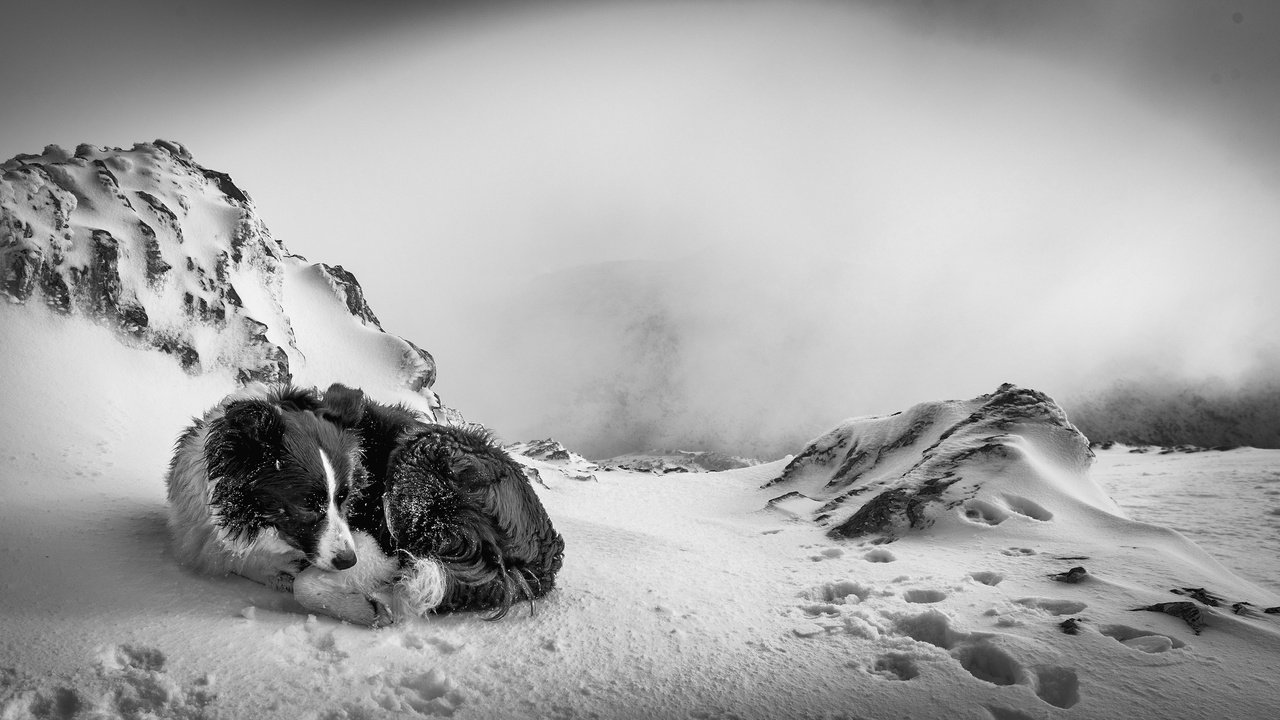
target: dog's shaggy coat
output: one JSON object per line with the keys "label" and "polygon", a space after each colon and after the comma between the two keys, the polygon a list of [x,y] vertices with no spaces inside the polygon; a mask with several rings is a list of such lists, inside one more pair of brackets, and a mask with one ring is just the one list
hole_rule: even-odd
{"label": "dog's shaggy coat", "polygon": [[562,562],[564,544],[520,468],[485,432],[470,428],[430,424],[405,407],[372,403],[359,391],[334,384],[324,394],[290,387],[256,388],[230,396],[199,419],[179,438],[169,476],[170,527],[179,561],[211,574],[237,573],[284,591],[292,588],[304,607],[370,625],[443,610],[489,610],[492,618],[502,617],[517,602],[539,598],[551,589]]}

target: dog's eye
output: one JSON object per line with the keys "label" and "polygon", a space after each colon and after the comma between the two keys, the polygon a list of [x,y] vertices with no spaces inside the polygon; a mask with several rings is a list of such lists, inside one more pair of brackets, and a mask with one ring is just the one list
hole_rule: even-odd
{"label": "dog's eye", "polygon": [[304,523],[313,523],[318,521],[322,516],[322,512],[304,508],[298,508],[293,513],[293,517],[298,521]]}

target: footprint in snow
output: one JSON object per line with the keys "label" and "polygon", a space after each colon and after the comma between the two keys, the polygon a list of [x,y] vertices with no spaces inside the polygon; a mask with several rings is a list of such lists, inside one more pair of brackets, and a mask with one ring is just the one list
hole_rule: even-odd
{"label": "footprint in snow", "polygon": [[882,549],[876,549],[870,551],[863,555],[863,559],[869,562],[876,563],[888,563],[896,561],[896,556],[888,550]]}
{"label": "footprint in snow", "polygon": [[989,586],[996,586],[1004,579],[1003,575],[997,572],[987,571],[976,571],[969,573],[969,577],[982,584]]}
{"label": "footprint in snow", "polygon": [[918,615],[900,617],[894,627],[894,632],[948,651],[970,675],[979,680],[1001,686],[1028,685],[1042,701],[1059,708],[1071,708],[1080,700],[1078,677],[1074,669],[1051,665],[1026,666],[997,643],[998,636],[979,633],[965,633],[953,629],[949,617],[935,610],[929,610]]}
{"label": "footprint in snow", "polygon": [[1042,610],[1054,616],[1067,615],[1072,615],[1080,612],[1087,608],[1087,604],[1082,602],[1069,600],[1035,597],[1028,597],[1015,600],[1014,602],[1025,607]]}
{"label": "footprint in snow", "polygon": [[808,556],[811,561],[818,562],[842,557],[846,553],[843,549],[836,547],[830,547],[823,549],[816,554]]}
{"label": "footprint in snow", "polygon": [[[217,699],[212,676],[207,675],[183,686],[166,673],[167,658],[161,650],[141,645],[121,644],[98,648],[96,660],[104,692],[99,696],[95,687],[37,687],[26,693],[28,716],[40,718],[63,718],[80,717],[82,712],[94,711],[95,718],[99,713],[115,717],[163,717],[200,718],[208,716],[209,706]],[[7,704],[6,710],[15,709],[13,705]]]}
{"label": "footprint in snow", "polygon": [[928,604],[940,602],[948,597],[947,593],[940,590],[932,589],[910,589],[902,592],[902,597],[906,602],[916,604]]}
{"label": "footprint in snow", "polygon": [[1155,654],[1185,647],[1185,643],[1175,638],[1161,634],[1117,624],[1099,626],[1099,632],[1103,635],[1112,638],[1124,645],[1138,651]]}
{"label": "footprint in snow", "polygon": [[414,650],[424,650],[431,648],[442,654],[451,654],[461,649],[466,644],[443,636],[423,634],[412,632],[406,632],[394,638],[403,648]]}
{"label": "footprint in snow", "polygon": [[383,717],[389,713],[393,717],[450,717],[464,704],[465,698],[454,682],[438,669],[434,668],[425,672],[417,673],[410,672],[385,680],[380,675],[369,678],[373,686],[368,695],[357,702],[348,703],[342,708],[321,716],[321,720],[346,720],[350,718]]}
{"label": "footprint in snow", "polygon": [[1000,551],[1007,556],[1029,556],[1039,554],[1036,550],[1029,548],[1016,547],[1014,548],[1010,548]]}
{"label": "footprint in snow", "polygon": [[916,656],[908,652],[890,652],[878,656],[867,669],[871,674],[893,681],[904,681],[914,679],[920,675],[920,670]]}

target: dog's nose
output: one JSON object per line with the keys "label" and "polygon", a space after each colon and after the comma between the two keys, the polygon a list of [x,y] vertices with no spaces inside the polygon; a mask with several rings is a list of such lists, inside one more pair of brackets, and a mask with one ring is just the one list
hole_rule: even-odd
{"label": "dog's nose", "polygon": [[332,562],[333,566],[338,570],[344,570],[354,566],[357,562],[357,558],[353,550],[343,550],[336,555]]}

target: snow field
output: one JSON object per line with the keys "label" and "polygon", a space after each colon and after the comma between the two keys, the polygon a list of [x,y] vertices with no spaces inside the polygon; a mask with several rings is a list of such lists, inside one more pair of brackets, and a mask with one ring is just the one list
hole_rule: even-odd
{"label": "snow field", "polygon": [[[1280,617],[1203,607],[1207,627],[1198,635],[1179,617],[1132,608],[1177,600],[1173,588],[1198,587],[1261,607],[1280,605],[1280,595],[1233,574],[1178,533],[1103,510],[1079,469],[1054,459],[1051,447],[1014,428],[1004,451],[981,454],[964,470],[987,490],[946,511],[933,525],[892,543],[829,539],[822,528],[768,502],[786,488],[762,486],[781,473],[783,462],[713,474],[657,474],[598,469],[584,482],[576,467],[525,458],[543,480],[534,486],[567,543],[565,567],[551,595],[495,624],[469,614],[439,616],[373,631],[307,615],[292,598],[239,578],[198,577],[177,566],[167,548],[163,477],[174,439],[189,420],[234,387],[229,376],[189,377],[161,354],[123,347],[109,331],[32,308],[1,307],[0,334],[7,339],[0,381],[6,404],[0,443],[0,552],[6,558],[0,588],[0,718],[508,718],[513,717],[840,718],[1267,718],[1273,706],[1272,671],[1280,654]],[[1174,476],[1192,456],[1129,455],[1112,476],[1117,482],[1157,470]],[[1256,482],[1280,463],[1276,453],[1246,451],[1211,456]],[[1078,565],[1088,574],[1074,585],[1049,578]],[[1069,618],[1079,622],[1074,636],[1059,628]]]}

